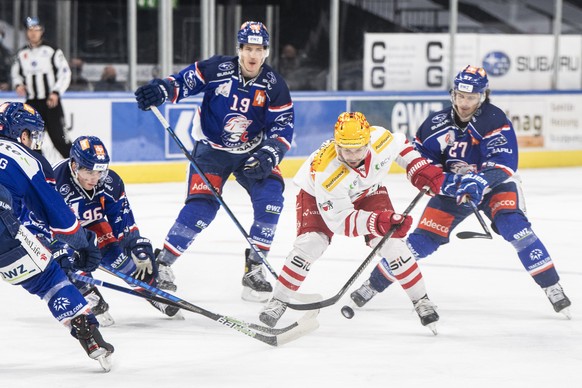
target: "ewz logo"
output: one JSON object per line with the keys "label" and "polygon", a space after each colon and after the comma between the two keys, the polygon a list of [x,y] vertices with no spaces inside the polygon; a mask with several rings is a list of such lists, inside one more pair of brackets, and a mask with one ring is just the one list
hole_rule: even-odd
{"label": "ewz logo", "polygon": [[487,54],[482,61],[483,67],[490,76],[503,76],[509,71],[511,63],[509,58],[504,52],[498,51],[494,51]]}

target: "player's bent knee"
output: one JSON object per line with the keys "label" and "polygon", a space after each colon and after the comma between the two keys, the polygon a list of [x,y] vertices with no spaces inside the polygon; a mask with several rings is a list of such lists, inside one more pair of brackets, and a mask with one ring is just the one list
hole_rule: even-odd
{"label": "player's bent knee", "polygon": [[417,259],[421,259],[426,257],[430,255],[436,251],[441,244],[430,237],[423,234],[413,233],[408,236],[406,243],[408,247],[413,254]]}
{"label": "player's bent knee", "polygon": [[514,240],[519,239],[519,235],[524,233],[524,231],[530,229],[531,225],[524,214],[516,212],[510,213],[501,213],[496,216],[494,220],[494,225],[495,229],[505,240],[510,242]]}
{"label": "player's bent knee", "polygon": [[329,239],[325,234],[318,232],[308,232],[297,237],[294,243],[294,247],[291,255],[300,257],[312,263],[322,255],[329,245]]}

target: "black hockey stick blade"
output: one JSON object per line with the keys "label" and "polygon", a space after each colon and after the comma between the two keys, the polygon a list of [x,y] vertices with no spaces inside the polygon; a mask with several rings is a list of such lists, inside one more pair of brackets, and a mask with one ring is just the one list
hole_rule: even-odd
{"label": "black hockey stick blade", "polygon": [[492,236],[489,234],[485,234],[477,232],[467,231],[461,231],[463,232],[459,232],[456,234],[457,238],[462,239],[482,238],[485,239],[492,239]]}
{"label": "black hockey stick blade", "polygon": [[486,233],[475,232],[469,231],[465,231],[457,233],[456,236],[460,239],[482,238],[487,239],[492,239],[491,233],[479,211],[477,207],[474,203],[469,201],[469,206],[471,206],[472,210],[484,231]]}
{"label": "black hockey stick blade", "polygon": [[211,319],[225,326],[238,331],[253,338],[273,346],[277,346],[289,342],[317,329],[319,326],[317,319],[318,311],[305,314],[302,318],[286,327],[278,329],[264,326],[252,323],[247,323],[239,319],[211,312],[157,288],[137,279],[133,278],[107,266],[101,266],[100,268],[124,280],[129,283],[139,287],[135,289],[130,289],[95,279],[76,274],[72,275],[79,280],[113,289],[147,299],[174,306],[184,310],[199,314]]}
{"label": "black hockey stick blade", "polygon": [[[393,225],[390,229],[377,245],[372,250],[336,295],[327,299],[315,302],[302,304],[298,304],[290,303],[286,306],[295,310],[310,310],[319,309],[333,305],[344,295],[373,259],[378,251],[382,246],[392,235],[399,225]],[[429,187],[424,187],[416,196],[402,214],[404,219],[412,210],[424,195],[429,191]]]}

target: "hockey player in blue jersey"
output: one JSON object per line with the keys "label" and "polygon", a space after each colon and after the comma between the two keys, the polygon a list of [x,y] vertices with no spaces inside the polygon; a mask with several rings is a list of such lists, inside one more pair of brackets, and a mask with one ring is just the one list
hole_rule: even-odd
{"label": "hockey player in blue jersey", "polygon": [[[124,182],[119,175],[109,168],[110,157],[104,144],[97,136],[81,136],[73,142],[69,158],[63,160],[55,165],[56,188],[66,203],[77,217],[84,228],[97,234],[98,246],[103,256],[102,262],[127,275],[133,276],[156,287],[154,264],[154,254],[150,240],[141,235],[125,192]],[[115,323],[108,311],[109,307],[97,287],[78,282],[73,282],[79,287],[103,327]],[[163,313],[171,317],[175,316],[180,309],[153,301],[148,301]]]}
{"label": "hockey player in blue jersey", "polygon": [[[98,360],[104,369],[110,370],[110,356],[114,347],[105,341],[99,331],[99,324],[82,295],[68,279],[61,266],[71,270],[94,270],[101,262],[101,254],[97,248],[95,234],[84,230],[58,194],[48,182],[43,170],[44,158],[28,147],[40,147],[45,122],[30,105],[19,103],[5,103],[0,106],[0,274],[3,280],[14,285],[20,285],[32,294],[37,295],[45,301],[53,316],[66,327],[70,329],[72,335],[77,338],[90,358]],[[25,227],[20,222],[18,218],[25,208],[31,211],[48,226],[56,238],[68,244],[77,251],[77,255],[63,260],[60,265],[52,258],[49,250]]]}
{"label": "hockey player in blue jersey", "polygon": [[[407,242],[417,259],[426,257],[448,242],[452,230],[463,220],[473,214],[472,206],[465,202],[470,201],[491,220],[494,230],[513,246],[523,266],[533,279],[545,292],[555,311],[570,317],[569,307],[571,303],[559,283],[559,276],[549,253],[532,229],[525,212],[524,197],[517,169],[518,165],[518,148],[516,135],[511,122],[502,110],[490,102],[488,79],[484,69],[467,65],[456,77],[451,95],[452,107],[431,114],[420,127],[415,137],[415,148],[435,165],[441,166],[446,173],[446,179],[440,194],[430,199],[415,231],[409,235]],[[369,279],[358,289],[351,294],[351,298],[360,307],[395,281],[383,260],[373,271]]]}
{"label": "hockey player in blue jersey", "polygon": [[[254,221],[248,234],[266,256],[270,248],[283,205],[284,184],[278,165],[291,145],[294,123],[293,105],[288,88],[283,78],[264,62],[269,53],[269,34],[263,23],[250,21],[243,24],[237,34],[237,46],[238,56],[214,56],[209,59],[200,61],[165,79],[154,79],[147,85],[138,88],[135,94],[139,109],[147,110],[152,106],[158,106],[167,101],[175,103],[187,97],[203,93],[203,101],[195,116],[193,126],[193,136],[196,140],[192,154],[201,170],[220,193],[228,177],[232,174],[247,191],[251,199],[254,212]],[[213,221],[220,205],[194,169],[190,167],[187,197],[185,204],[167,235],[163,249],[157,257],[159,268],[158,283],[161,289],[176,290],[175,279],[171,266],[193,242],[197,235]],[[266,301],[272,291],[272,286],[265,278],[259,255],[247,248],[246,255],[242,298],[251,301]]]}

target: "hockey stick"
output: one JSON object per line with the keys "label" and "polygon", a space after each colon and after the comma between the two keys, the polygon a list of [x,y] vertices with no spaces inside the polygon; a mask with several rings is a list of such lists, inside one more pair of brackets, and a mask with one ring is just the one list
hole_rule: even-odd
{"label": "hockey stick", "polygon": [[204,173],[200,168],[192,156],[178,137],[165,118],[160,112],[158,108],[154,106],[149,107],[162,125],[171,136],[184,154],[188,159],[196,172],[201,178],[204,183],[212,193],[219,203],[224,209],[230,217],[256,254],[258,255],[271,274],[277,279],[278,275],[273,268],[267,261],[265,256],[253,241],[241,224],[227,205],[222,197],[208,179]]}
{"label": "hockey stick", "polygon": [[482,227],[485,233],[474,232],[470,231],[463,231],[456,234],[456,236],[460,239],[483,238],[488,239],[492,239],[492,236],[486,224],[477,207],[473,202],[469,201],[470,206],[471,206],[473,211]]}
{"label": "hockey stick", "polygon": [[[211,312],[168,293],[158,289],[138,280],[125,275],[121,278],[127,282],[138,286],[140,288],[132,289],[114,284],[75,273],[69,274],[76,279],[92,285],[105,287],[132,295],[170,305],[195,313],[205,316],[227,327],[240,332],[250,337],[273,346],[279,346],[294,340],[316,329],[320,325],[316,319],[318,312],[314,314],[306,314],[300,319],[287,327],[279,329],[275,329],[251,323],[247,323],[241,320],[223,315]],[[111,268],[103,267],[106,271],[113,270],[112,274],[116,275],[121,274]]]}
{"label": "hockey stick", "polygon": [[[293,304],[291,303],[287,304],[288,307],[297,310],[308,310],[324,308],[334,304],[342,297],[373,259],[376,254],[382,246],[392,235],[401,224],[392,225],[389,231],[385,234],[377,245],[373,249],[353,274],[336,295],[328,299],[316,302],[303,304]],[[429,187],[424,187],[416,196],[402,214],[404,220],[424,195],[429,191]]]}

